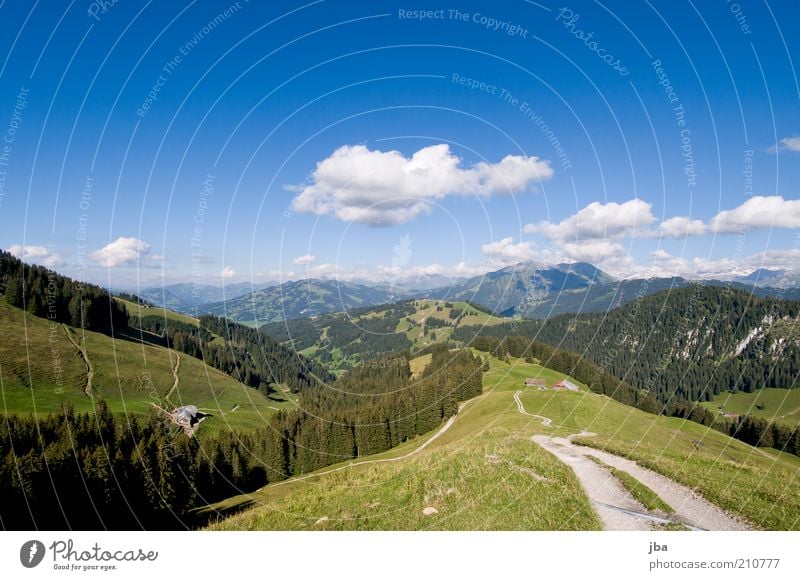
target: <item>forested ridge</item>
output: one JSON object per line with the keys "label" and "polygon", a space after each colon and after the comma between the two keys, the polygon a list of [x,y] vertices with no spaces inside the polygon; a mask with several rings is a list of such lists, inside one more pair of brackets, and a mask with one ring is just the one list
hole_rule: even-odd
{"label": "forested ridge", "polygon": [[[308,359],[254,329],[213,316],[203,316],[198,326],[155,315],[133,316],[106,290],[95,285],[80,283],[46,268],[26,264],[7,252],[0,250],[0,291],[5,301],[36,316],[75,327],[126,337],[130,326],[160,335],[165,339],[166,345],[201,360],[245,384],[269,393],[270,385],[277,383],[285,384],[295,391],[335,379],[324,366]],[[121,298],[140,303],[139,297],[124,293]]]}
{"label": "forested ridge", "polygon": [[95,285],[75,281],[46,268],[39,266],[26,264],[8,252],[0,250],[0,292],[10,305],[21,308],[36,316],[46,318],[55,322],[65,323],[77,328],[106,331],[112,328],[121,329],[127,326],[128,318],[125,309],[114,300],[106,290]]}
{"label": "forested ridge", "polygon": [[301,410],[279,413],[271,424],[276,428],[267,432],[267,448],[275,451],[282,442],[284,453],[268,464],[268,474],[279,479],[311,471],[342,460],[380,453],[418,435],[431,431],[444,420],[457,413],[459,403],[478,395],[482,392],[482,361],[467,350],[452,352],[442,346],[433,351],[432,359],[420,378],[412,379],[407,359],[402,355],[364,364],[349,371],[335,383],[335,389],[316,389],[303,392]]}
{"label": "forested ridge", "polygon": [[433,351],[432,360],[419,380],[412,380],[407,359],[396,357],[355,369],[337,383],[337,390],[304,389],[299,410],[276,414],[263,428],[245,436],[232,432],[192,439],[179,432],[156,409],[148,417],[117,419],[100,400],[95,414],[77,414],[69,407],[43,418],[9,416],[0,426],[0,525],[6,529],[177,529],[191,524],[190,509],[351,458],[383,452],[415,436],[435,429],[443,420],[457,413],[459,402],[478,395],[482,389],[481,360],[467,351],[451,352],[443,348]]}
{"label": "forested ridge", "polygon": [[749,392],[765,387],[791,388],[797,385],[800,370],[800,302],[770,298],[759,298],[734,288],[694,285],[689,287],[644,297],[615,310],[601,314],[562,315],[545,321],[519,321],[491,327],[458,329],[453,335],[455,340],[469,341],[477,334],[500,337],[511,335],[525,336],[581,354],[613,375],[623,379],[632,386],[652,392],[662,404],[675,398],[707,401],[720,392],[739,390]]}
{"label": "forested ridge", "polygon": [[414,313],[413,302],[404,301],[387,305],[354,309],[344,313],[329,313],[318,316],[270,323],[260,326],[260,332],[278,341],[290,344],[297,350],[303,350],[317,345],[317,357],[323,364],[331,361],[333,351],[338,351],[344,359],[368,360],[385,356],[390,353],[410,349],[412,344],[404,333],[396,331],[400,320]]}

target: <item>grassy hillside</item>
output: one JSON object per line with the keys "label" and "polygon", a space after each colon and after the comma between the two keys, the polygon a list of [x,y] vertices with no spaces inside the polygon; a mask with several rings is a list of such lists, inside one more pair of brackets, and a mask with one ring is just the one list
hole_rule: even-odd
{"label": "grassy hillside", "polygon": [[[280,408],[293,408],[296,402],[291,394],[283,393],[275,400],[268,399],[255,390],[187,355],[174,352],[160,346],[138,342],[135,336],[114,339],[104,334],[89,331],[85,332],[29,315],[0,301],[0,326],[4,331],[4,340],[0,342],[0,371],[3,411],[8,414],[45,413],[59,411],[63,402],[70,402],[77,411],[92,411],[97,397],[105,399],[113,412],[143,414],[149,410],[151,401],[163,401],[169,393],[173,404],[193,404],[214,414],[215,418],[204,423],[204,431],[249,429],[262,426],[266,418]],[[90,370],[92,375],[90,393],[86,392]],[[173,389],[176,367],[178,380],[177,388]]]}
{"label": "grassy hillside", "polygon": [[149,316],[156,316],[180,322],[197,325],[199,323],[197,318],[157,306],[150,307],[142,306],[120,298],[115,298],[115,300],[124,306],[126,311],[133,320]]}
{"label": "grassy hillside", "polygon": [[[527,411],[553,419],[553,427],[544,427],[538,419],[519,414],[513,397],[526,377],[543,376],[548,382],[564,376],[512,358],[509,364],[492,357],[484,382],[485,394],[466,403],[450,428],[418,453],[407,456],[431,437],[424,436],[358,465],[342,464],[321,470],[317,475],[264,488],[250,495],[234,497],[211,507],[219,518],[209,529],[388,529],[472,529],[599,529],[600,523],[571,470],[530,440],[533,434],[567,435],[590,430],[598,435],[585,441],[635,459],[655,470],[697,489],[701,494],[759,527],[774,529],[800,529],[800,458],[778,452],[756,449],[703,426],[676,419],[652,416],[594,393],[525,390],[521,398]],[[226,518],[219,514],[244,510]],[[435,508],[436,513],[423,514],[425,508]]]}
{"label": "grassy hillside", "polygon": [[727,392],[719,394],[710,402],[702,403],[703,406],[724,416],[737,416],[746,414],[795,426],[800,425],[800,389],[783,389],[765,388],[753,393],[731,393]]}

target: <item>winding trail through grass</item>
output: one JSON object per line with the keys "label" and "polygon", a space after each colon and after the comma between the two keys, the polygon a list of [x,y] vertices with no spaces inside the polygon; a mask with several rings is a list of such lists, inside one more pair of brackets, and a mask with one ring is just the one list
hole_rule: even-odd
{"label": "winding trail through grass", "polygon": [[544,427],[552,427],[552,419],[539,415],[530,413],[525,410],[520,398],[522,391],[517,391],[514,396],[515,401],[518,409],[521,414],[539,419]]}
{"label": "winding trail through grass", "polygon": [[176,361],[172,368],[172,372],[174,380],[173,384],[166,396],[165,399],[168,403],[173,404],[170,398],[173,393],[177,390],[179,383],[179,371],[180,367],[181,359],[178,353],[174,351],[170,351],[176,355]]}
{"label": "winding trail through grass", "polygon": [[86,384],[83,390],[86,396],[91,397],[93,392],[92,387],[94,372],[85,349],[75,338],[67,325],[63,324],[65,334],[70,343],[75,347],[84,363],[86,370]]}

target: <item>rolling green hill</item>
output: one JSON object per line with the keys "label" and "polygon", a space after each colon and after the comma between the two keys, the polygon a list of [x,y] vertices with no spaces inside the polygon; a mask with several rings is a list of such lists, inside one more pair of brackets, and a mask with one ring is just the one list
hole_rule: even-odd
{"label": "rolling green hill", "polygon": [[276,322],[262,326],[260,330],[269,336],[286,344],[290,344],[301,353],[337,369],[349,368],[359,362],[384,356],[401,350],[418,351],[426,347],[447,342],[455,329],[465,326],[483,326],[500,324],[508,320],[493,315],[466,302],[451,302],[426,299],[420,299],[380,306],[358,309],[347,312],[331,313],[315,317]]}
{"label": "rolling green hill", "polygon": [[45,414],[60,410],[62,404],[69,402],[78,412],[93,411],[98,398],[104,399],[113,413],[144,415],[151,409],[151,401],[167,407],[166,396],[174,405],[193,404],[215,415],[213,419],[204,423],[205,433],[220,430],[249,430],[262,426],[269,417],[282,408],[288,409],[296,407],[296,398],[290,393],[282,393],[272,400],[195,358],[154,344],[142,343],[133,331],[114,338],[94,331],[85,331],[30,315],[0,300],[0,326],[4,331],[4,340],[0,342],[0,373],[3,411],[8,414]]}
{"label": "rolling green hill", "polygon": [[[706,427],[679,419],[653,416],[588,391],[576,392],[525,390],[521,381],[543,372],[548,380],[564,376],[516,359],[505,362],[489,356],[489,368],[484,377],[485,394],[466,402],[450,426],[413,440],[383,454],[360,461],[347,462],[246,495],[233,497],[203,510],[203,515],[218,520],[208,526],[212,530],[279,529],[394,530],[444,529],[453,530],[523,529],[528,530],[600,530],[601,522],[571,469],[531,440],[533,435],[564,436],[590,431],[595,434],[580,441],[632,458],[656,472],[694,489],[705,498],[756,527],[771,529],[800,529],[800,459],[781,452],[754,448]],[[545,426],[541,420],[520,413],[513,395],[524,390],[520,398],[526,412],[552,419],[552,427]]]}
{"label": "rolling green hill", "polygon": [[733,393],[726,392],[716,395],[712,401],[701,404],[712,411],[729,418],[744,415],[750,415],[794,426],[800,425],[800,389],[783,389],[766,388],[750,393],[741,392]]}
{"label": "rolling green hill", "polygon": [[157,306],[141,306],[130,301],[119,298],[114,298],[117,302],[123,305],[129,316],[135,319],[151,316],[161,317],[166,319],[189,324],[198,324],[198,319],[192,316],[180,313],[170,309]]}

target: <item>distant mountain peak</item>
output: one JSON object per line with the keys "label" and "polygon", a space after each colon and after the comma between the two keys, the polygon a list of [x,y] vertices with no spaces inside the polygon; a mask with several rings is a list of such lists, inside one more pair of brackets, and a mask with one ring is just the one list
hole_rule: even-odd
{"label": "distant mountain peak", "polygon": [[759,268],[745,276],[736,277],[736,281],[743,282],[756,282],[778,277],[785,275],[787,270],[781,269],[775,269]]}

